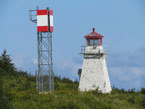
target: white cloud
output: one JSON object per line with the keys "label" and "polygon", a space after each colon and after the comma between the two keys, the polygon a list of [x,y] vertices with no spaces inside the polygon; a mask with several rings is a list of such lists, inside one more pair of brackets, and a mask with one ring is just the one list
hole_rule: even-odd
{"label": "white cloud", "polygon": [[75,63],[72,59],[72,61],[64,61],[55,63],[55,69],[53,70],[56,70],[56,75],[59,75],[63,77],[68,77],[73,80],[76,80],[74,79],[78,78],[78,74],[77,73],[79,68],[83,67],[81,66],[83,65]]}
{"label": "white cloud", "polygon": [[32,58],[33,64],[38,64],[38,59],[34,58],[33,60]]}
{"label": "white cloud", "polygon": [[[129,66],[124,67],[120,66],[121,67],[109,67],[108,69],[110,77],[112,84],[113,85],[117,86],[118,88],[120,87],[127,89],[134,88],[139,89],[143,87],[141,83],[142,77],[145,77],[145,68],[139,67],[127,67]],[[121,83],[121,86],[120,85]]]}
{"label": "white cloud", "polygon": [[28,56],[26,56],[22,54],[16,54],[16,55],[12,57],[12,61],[15,65],[18,70],[21,70],[26,71],[32,74],[35,74],[35,70],[37,69],[36,66],[37,62],[36,64],[36,59]]}
{"label": "white cloud", "polygon": [[[76,80],[74,79],[78,78],[78,74],[77,73],[79,68],[81,68],[82,64],[78,64],[78,63],[72,60],[70,61],[63,61],[54,63],[54,72],[55,74],[63,77],[67,77],[73,80]],[[38,60],[35,58],[30,57],[26,56],[25,56],[22,54],[18,54],[14,56],[13,59],[13,63],[15,63],[16,67],[17,68],[31,73],[35,73],[35,69],[36,71],[37,69]]]}
{"label": "white cloud", "polygon": [[25,58],[25,56],[21,54],[16,54],[18,55],[14,56],[12,61],[16,66],[18,68],[22,68],[24,65],[26,56]]}
{"label": "white cloud", "polygon": [[137,77],[145,76],[145,68],[139,67],[135,67],[131,69],[131,72]]}
{"label": "white cloud", "polygon": [[128,89],[129,88],[135,88],[139,89],[143,87],[145,87],[144,83],[145,73],[145,58],[143,58],[145,54],[145,47],[142,47],[134,51],[129,51],[117,53],[113,53],[109,55],[107,60],[108,70],[110,75],[110,79],[113,85],[117,86],[119,89],[120,87]]}

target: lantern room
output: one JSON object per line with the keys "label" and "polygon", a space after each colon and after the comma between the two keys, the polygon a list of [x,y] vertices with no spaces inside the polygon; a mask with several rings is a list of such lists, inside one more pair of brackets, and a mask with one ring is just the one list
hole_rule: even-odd
{"label": "lantern room", "polygon": [[92,33],[85,35],[87,36],[83,36],[86,38],[86,46],[102,46],[102,38],[104,38],[104,36],[95,32],[95,28],[93,28],[93,32],[90,32]]}

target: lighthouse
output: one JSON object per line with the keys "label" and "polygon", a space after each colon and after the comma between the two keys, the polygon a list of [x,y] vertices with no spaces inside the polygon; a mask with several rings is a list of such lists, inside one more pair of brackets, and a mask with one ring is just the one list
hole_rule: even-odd
{"label": "lighthouse", "polygon": [[85,36],[84,36],[86,40],[86,45],[83,52],[80,53],[83,54],[84,58],[83,63],[82,70],[79,70],[80,79],[79,86],[79,90],[82,91],[96,90],[98,88],[99,91],[103,93],[110,93],[112,89],[111,90],[111,86],[108,73],[106,62],[106,54],[103,49],[102,42],[102,38],[103,40],[104,36],[95,32],[95,28],[93,28],[93,31],[89,34]]}

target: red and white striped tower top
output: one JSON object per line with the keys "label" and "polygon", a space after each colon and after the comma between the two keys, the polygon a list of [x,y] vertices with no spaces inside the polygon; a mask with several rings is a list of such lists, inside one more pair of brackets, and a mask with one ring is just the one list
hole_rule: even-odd
{"label": "red and white striped tower top", "polygon": [[[48,32],[53,32],[53,12],[54,11],[50,10],[49,13],[47,9],[43,10],[37,10],[37,32],[47,32],[50,31]],[[48,31],[48,27],[49,25],[49,29]],[[49,15],[49,19],[48,17]]]}

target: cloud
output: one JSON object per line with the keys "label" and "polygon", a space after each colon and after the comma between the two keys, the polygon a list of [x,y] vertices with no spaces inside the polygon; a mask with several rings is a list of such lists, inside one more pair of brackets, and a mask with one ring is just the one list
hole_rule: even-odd
{"label": "cloud", "polygon": [[18,70],[21,70],[26,71],[32,74],[35,74],[35,72],[37,69],[37,61],[36,63],[37,59],[35,58],[31,58],[33,57],[26,56],[22,54],[16,54],[16,55],[12,57],[12,61],[15,65]]}
{"label": "cloud", "polygon": [[[76,57],[71,60],[66,60],[58,62],[55,62],[53,65],[54,69],[53,67],[55,75],[57,75],[63,77],[67,77],[73,80],[75,80],[79,78],[77,72],[78,74],[78,69],[81,68],[82,64],[81,61],[83,60],[80,58]],[[21,70],[29,72],[32,74],[35,74],[35,72],[38,68],[37,67],[38,63],[38,59],[33,57],[26,56],[22,54],[16,54],[16,55],[12,57],[12,61],[15,65],[18,70]]]}
{"label": "cloud", "polygon": [[12,62],[16,65],[17,68],[19,68],[23,67],[25,59],[24,55],[19,55],[21,54],[17,55],[13,58]]}
{"label": "cloud", "polygon": [[[82,67],[82,62],[81,64],[82,58],[80,57],[81,58],[76,57],[71,60],[66,60],[58,62],[55,62],[53,65],[54,69],[53,67],[55,75],[63,77],[67,77],[73,80],[75,80],[79,78],[77,72],[78,74],[78,69]],[[35,74],[35,72],[38,68],[37,67],[38,63],[38,59],[33,57],[26,56],[22,54],[16,54],[16,55],[12,57],[12,61],[15,65],[18,70],[21,70],[29,72],[32,74]]]}
{"label": "cloud", "polygon": [[67,77],[73,80],[79,79],[78,78],[78,68],[79,70],[82,66],[82,64],[76,63],[75,60],[72,60],[68,61],[63,61],[55,63],[54,70],[55,74],[63,77]]}
{"label": "cloud", "polygon": [[32,59],[33,63],[34,64],[38,64],[38,59],[34,58]]}
{"label": "cloud", "polygon": [[143,87],[145,87],[144,83],[145,73],[145,57],[144,59],[145,53],[145,47],[143,47],[131,52],[128,51],[119,53],[113,53],[109,55],[107,61],[108,69],[110,77],[110,78],[112,85],[114,85],[119,88],[124,88],[126,89],[135,88],[140,90]]}
{"label": "cloud", "polygon": [[120,66],[124,67],[122,66],[126,67],[124,66],[135,67],[144,67],[145,63],[145,57],[144,59],[145,53],[145,47],[142,47],[137,50],[129,52],[131,51],[129,51],[118,53],[113,53],[108,56],[108,62],[110,66],[117,66],[115,67]]}

